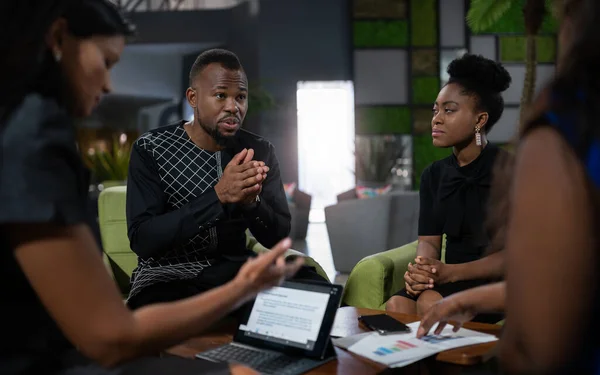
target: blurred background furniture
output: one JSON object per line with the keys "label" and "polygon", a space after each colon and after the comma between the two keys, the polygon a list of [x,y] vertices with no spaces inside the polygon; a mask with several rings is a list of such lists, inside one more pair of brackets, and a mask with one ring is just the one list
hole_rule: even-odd
{"label": "blurred background furniture", "polygon": [[[131,275],[137,264],[137,256],[130,248],[130,244],[127,234],[126,208],[126,186],[107,187],[100,193],[98,201],[99,219],[100,232],[102,240],[104,261],[124,296],[129,294],[130,282]],[[329,280],[326,273],[318,263],[311,258],[297,251],[290,249],[285,256],[301,256],[305,258],[305,265],[315,267],[319,274]],[[265,252],[269,250],[260,244],[256,239],[247,234],[247,248],[251,249],[257,253]]]}
{"label": "blurred background furniture", "polygon": [[360,260],[370,255],[401,246],[417,238],[419,206],[419,197],[418,192],[411,192],[401,191],[364,199],[347,199],[354,194],[354,190],[338,195],[338,203],[325,208],[326,225],[329,237],[332,255],[336,271],[348,274]]}
{"label": "blurred background furniture", "polygon": [[291,225],[290,238],[294,240],[303,240],[306,238],[309,221],[309,215],[311,207],[312,196],[300,190],[296,189],[291,200],[288,200],[288,205],[291,216]]}

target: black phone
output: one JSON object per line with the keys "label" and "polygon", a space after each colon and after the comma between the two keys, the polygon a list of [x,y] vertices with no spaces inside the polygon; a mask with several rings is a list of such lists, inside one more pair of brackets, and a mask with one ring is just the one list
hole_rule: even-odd
{"label": "black phone", "polygon": [[372,330],[377,332],[382,335],[386,335],[396,333],[406,333],[411,331],[410,327],[397,320],[390,316],[385,314],[379,314],[377,315],[359,316],[358,320],[368,328]]}

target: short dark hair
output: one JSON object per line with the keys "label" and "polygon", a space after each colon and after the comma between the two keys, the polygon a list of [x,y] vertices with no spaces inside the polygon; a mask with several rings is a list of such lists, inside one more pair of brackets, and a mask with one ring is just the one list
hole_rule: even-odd
{"label": "short dark hair", "polygon": [[450,77],[448,84],[455,83],[461,86],[464,94],[470,95],[476,99],[476,104],[478,109],[488,112],[489,117],[485,127],[485,132],[488,133],[501,117],[504,109],[504,102],[501,93],[510,87],[511,77],[507,70],[498,62],[491,60],[480,55],[466,54],[461,57],[452,61],[448,66],[447,71]]}
{"label": "short dark hair", "polygon": [[210,64],[217,63],[229,70],[244,70],[236,54],[228,50],[222,49],[211,49],[203,52],[197,57],[190,71],[189,78],[189,85],[192,85],[193,81],[204,68]]}

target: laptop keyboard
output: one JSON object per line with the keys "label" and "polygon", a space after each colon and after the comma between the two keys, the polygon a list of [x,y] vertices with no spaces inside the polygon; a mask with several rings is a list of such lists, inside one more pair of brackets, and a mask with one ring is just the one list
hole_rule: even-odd
{"label": "laptop keyboard", "polygon": [[298,358],[286,356],[285,354],[274,352],[257,350],[236,345],[225,345],[209,351],[203,352],[197,355],[198,357],[218,362],[238,363],[252,368],[262,374],[275,375],[296,375],[301,374],[317,366],[321,362],[306,358]]}

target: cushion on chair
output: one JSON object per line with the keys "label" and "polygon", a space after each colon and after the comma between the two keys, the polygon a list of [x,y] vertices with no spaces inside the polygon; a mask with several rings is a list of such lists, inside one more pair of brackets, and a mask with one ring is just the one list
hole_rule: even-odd
{"label": "cushion on chair", "polygon": [[110,265],[113,276],[122,293],[128,294],[130,287],[130,277],[134,269],[137,265],[137,256],[130,248],[130,244],[127,234],[127,225],[125,209],[126,195],[126,186],[118,186],[107,188],[100,193],[98,201],[98,208],[100,231],[103,245],[103,249]]}
{"label": "cushion on chair", "polygon": [[392,294],[404,287],[404,282],[403,275],[407,268],[408,263],[414,260],[416,253],[417,243],[416,241],[405,246],[369,256],[358,262],[351,272],[347,280],[342,299],[342,304],[353,306],[381,310],[385,309],[385,303]]}

